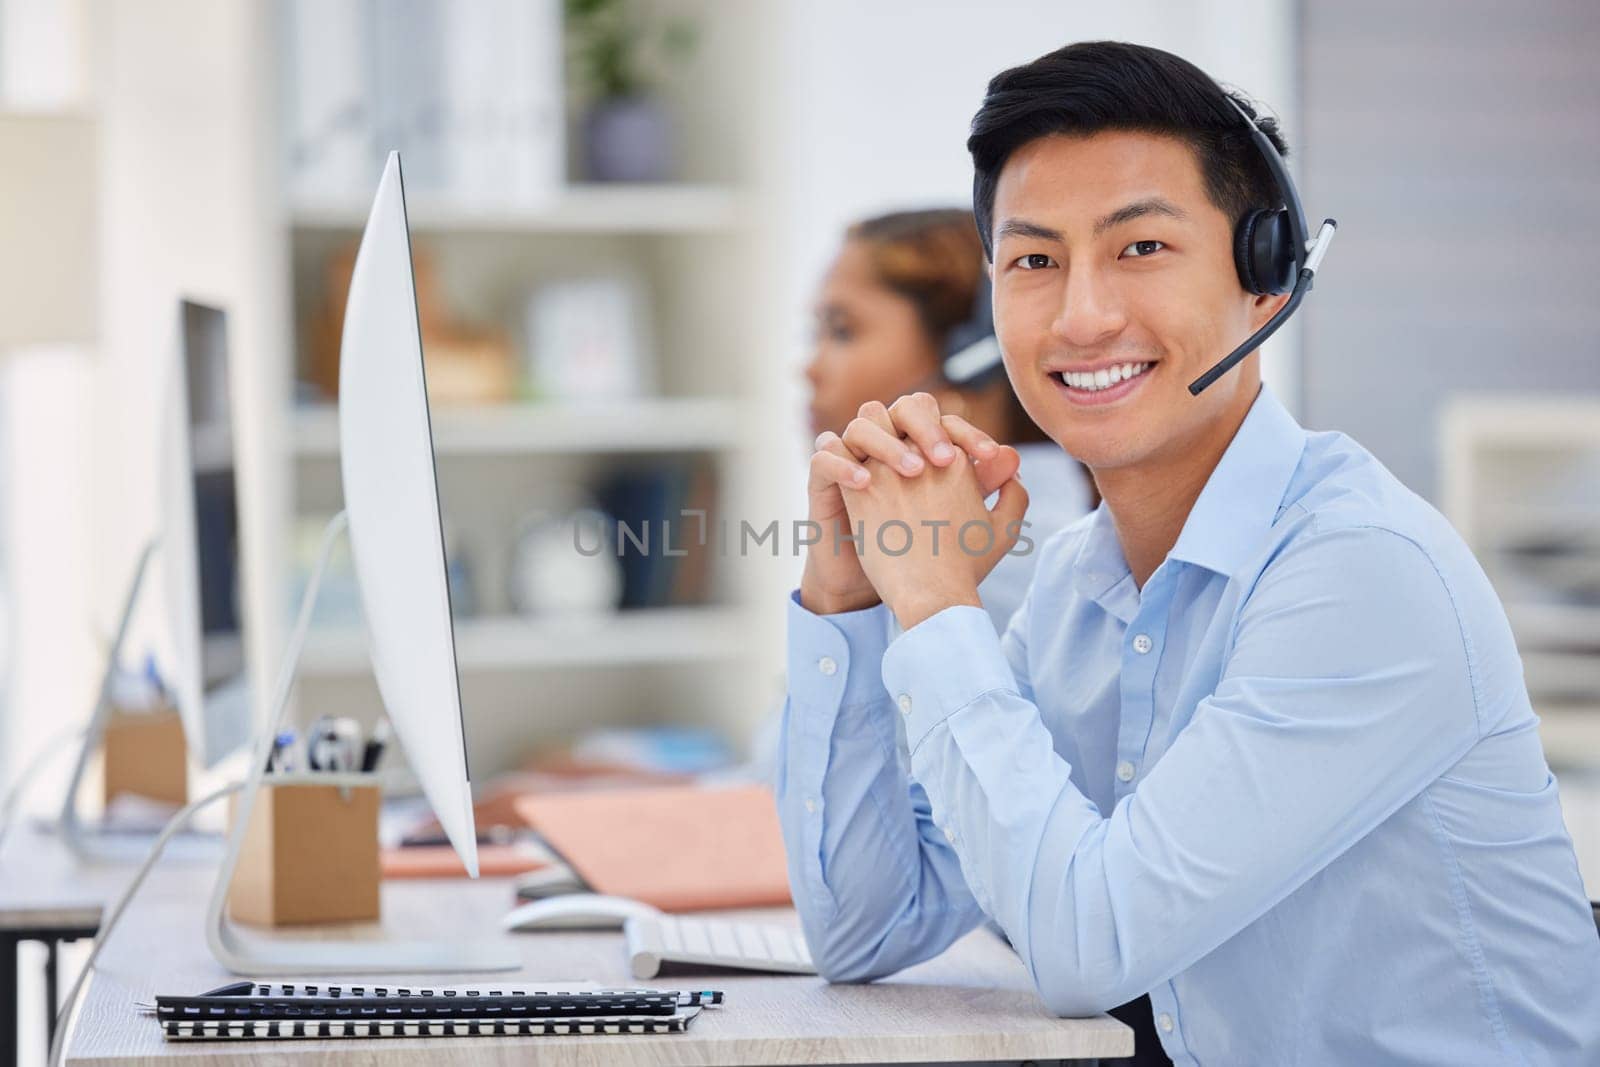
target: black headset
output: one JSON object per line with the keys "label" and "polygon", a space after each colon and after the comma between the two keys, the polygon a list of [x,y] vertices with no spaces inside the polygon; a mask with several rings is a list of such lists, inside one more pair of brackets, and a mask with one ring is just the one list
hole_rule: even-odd
{"label": "black headset", "polygon": [[[1336,220],[1325,219],[1314,240],[1308,238],[1308,229],[1298,193],[1275,146],[1253,119],[1225,90],[1221,95],[1248,123],[1253,140],[1271,172],[1284,202],[1283,207],[1249,210],[1239,222],[1234,234],[1234,260],[1240,283],[1247,292],[1259,295],[1291,293],[1289,300],[1257,331],[1189,386],[1190,395],[1197,395],[1261,345],[1290,317],[1313,286],[1315,274],[1336,230]],[[997,374],[1003,363],[993,324],[991,283],[985,273],[980,279],[971,317],[948,334],[942,366],[944,378],[954,385],[978,385]]]}
{"label": "black headset", "polygon": [[1315,274],[1336,230],[1336,220],[1325,218],[1314,240],[1308,238],[1308,229],[1298,193],[1275,145],[1231,95],[1225,91],[1221,94],[1248,124],[1253,140],[1273,176],[1283,200],[1283,206],[1247,212],[1235,229],[1234,258],[1239,280],[1246,291],[1258,295],[1291,293],[1289,300],[1270,319],[1229,354],[1188,386],[1191,395],[1198,395],[1263,343],[1287,321],[1313,286]]}
{"label": "black headset", "polygon": [[987,271],[980,269],[973,306],[968,319],[952,328],[947,335],[941,365],[942,377],[950,384],[966,387],[981,386],[996,378],[1003,369],[1002,357],[993,322],[992,287]]}

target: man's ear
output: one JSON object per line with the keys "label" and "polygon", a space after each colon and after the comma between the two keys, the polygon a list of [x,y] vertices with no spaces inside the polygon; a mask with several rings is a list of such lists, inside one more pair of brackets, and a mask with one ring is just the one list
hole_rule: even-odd
{"label": "man's ear", "polygon": [[1279,311],[1289,299],[1290,293],[1281,294],[1257,294],[1253,299],[1250,330],[1253,332],[1261,327]]}

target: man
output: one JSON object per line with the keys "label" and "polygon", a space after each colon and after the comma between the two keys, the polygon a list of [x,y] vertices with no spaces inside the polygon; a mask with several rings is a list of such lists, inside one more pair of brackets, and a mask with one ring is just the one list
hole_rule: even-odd
{"label": "man", "polygon": [[[1026,503],[1014,455],[921,395],[863,409],[842,435],[820,436],[809,483],[811,519],[835,534],[811,548],[790,614],[789,697],[777,788],[795,900],[821,973],[838,982],[882,976],[936,954],[988,915],[1007,933],[1050,1010],[1067,1015],[1101,1012],[1148,994],[1164,1052],[1179,1064],[1600,1063],[1600,948],[1503,611],[1476,562],[1445,521],[1346,436],[1304,432],[1261,384],[1258,353],[1196,397],[1186,386],[1281,307],[1286,297],[1245,292],[1232,262],[1236,221],[1280,201],[1240,114],[1197,67],[1157,49],[1094,42],[1070,46],[994,78],[971,130],[976,217],[992,267],[997,330],[1011,381],[1033,421],[1092,470],[1104,502],[1094,514],[1044,543],[1030,595],[1001,640],[981,610],[976,584],[1015,538]],[[1275,123],[1258,123],[1282,151]]]}

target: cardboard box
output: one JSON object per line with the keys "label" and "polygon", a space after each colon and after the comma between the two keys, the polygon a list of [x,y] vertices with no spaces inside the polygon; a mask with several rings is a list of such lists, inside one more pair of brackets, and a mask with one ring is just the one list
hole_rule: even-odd
{"label": "cardboard box", "polygon": [[103,766],[104,800],[108,808],[116,797],[125,794],[180,806],[188,803],[186,743],[181,720],[177,712],[168,707],[136,712],[113,709],[107,722],[103,739]]}
{"label": "cardboard box", "polygon": [[[264,785],[257,794],[229,896],[229,913],[241,923],[274,926],[376,920],[380,916],[378,826],[380,790],[375,786]],[[230,813],[230,824],[236,816],[236,803]]]}

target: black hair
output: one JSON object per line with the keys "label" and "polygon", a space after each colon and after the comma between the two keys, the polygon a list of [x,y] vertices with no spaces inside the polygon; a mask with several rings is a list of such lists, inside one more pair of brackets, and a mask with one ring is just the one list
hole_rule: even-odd
{"label": "black hair", "polygon": [[1105,130],[1139,131],[1174,136],[1195,151],[1209,198],[1234,224],[1249,210],[1281,206],[1282,198],[1271,172],[1255,146],[1242,116],[1227,101],[1229,96],[1250,115],[1282,156],[1288,153],[1276,119],[1262,116],[1246,96],[1225,90],[1191,62],[1161,49],[1114,41],[1074,43],[994,76],[973,120],[967,145],[974,161],[974,215],[985,254],[992,260],[993,206],[999,175],[1010,155],[1021,146],[1043,136],[1061,133],[1086,136]]}

